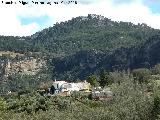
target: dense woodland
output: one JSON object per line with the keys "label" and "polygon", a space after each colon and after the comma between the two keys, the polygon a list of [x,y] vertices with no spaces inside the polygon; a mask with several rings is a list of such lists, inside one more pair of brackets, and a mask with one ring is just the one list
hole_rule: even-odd
{"label": "dense woodland", "polygon": [[[160,69],[160,31],[152,28],[143,23],[136,25],[126,22],[116,22],[99,15],[89,14],[87,17],[81,16],[65,22],[57,23],[51,27],[26,37],[0,36],[0,51],[8,51],[22,54],[25,56],[17,56],[13,58],[12,56],[3,54],[0,58],[0,120],[24,120],[28,119],[35,120],[52,120],[56,119],[61,120],[65,119],[80,120],[156,120],[160,119]],[[113,99],[105,101],[96,101],[92,100],[89,94],[75,92],[70,97],[52,96],[53,97],[41,95],[36,91],[44,85],[48,87],[50,86],[54,79],[63,80],[74,82],[86,80],[91,83],[92,87],[99,86],[104,87],[110,87],[114,94]],[[27,58],[27,59],[32,58],[46,60],[47,62],[46,66],[35,75],[28,75],[16,74],[5,77],[3,66],[8,61],[20,61]],[[12,94],[8,94],[8,91],[12,91]]]}

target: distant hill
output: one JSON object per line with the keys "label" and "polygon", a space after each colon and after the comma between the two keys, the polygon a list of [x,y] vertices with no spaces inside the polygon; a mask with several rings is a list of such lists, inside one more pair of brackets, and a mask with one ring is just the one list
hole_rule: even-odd
{"label": "distant hill", "polygon": [[83,50],[95,50],[98,52],[110,52],[122,47],[126,47],[128,48],[132,46],[137,46],[143,43],[151,36],[156,35],[159,30],[156,30],[150,27],[145,24],[141,24],[135,25],[131,23],[123,22],[115,22],[102,16],[90,14],[91,15],[89,15],[85,17],[81,16],[68,21],[55,24],[54,26],[43,30],[31,36],[30,40],[35,48],[39,51],[45,50],[51,52],[52,52],[63,55],[69,55],[77,52]]}
{"label": "distant hill", "polygon": [[0,39],[0,50],[16,51],[23,52],[32,51],[32,52],[36,51],[41,52],[50,52],[59,54],[64,56],[67,55],[83,50],[96,50],[99,52],[106,52],[113,51],[119,48],[124,47],[128,47],[128,48],[135,45],[137,46],[144,42],[151,36],[156,35],[159,30],[156,30],[150,27],[145,24],[141,24],[135,25],[131,23],[125,22],[116,22],[112,21],[109,19],[99,15],[90,14],[87,16],[82,16],[74,18],[73,19],[68,21],[55,24],[53,27],[47,28],[29,37],[7,37],[1,36]]}
{"label": "distant hill", "polygon": [[51,59],[52,72],[53,76],[60,78],[64,78],[77,79],[75,78],[85,79],[85,77],[91,73],[98,73],[102,69],[107,69],[111,70],[118,69],[124,69],[142,67],[150,67],[159,62],[160,58],[158,54],[159,50],[160,40],[160,30],[153,29],[145,24],[141,24],[135,25],[129,22],[116,22],[102,16],[93,14],[89,14],[88,16],[82,16],[71,19],[71,20],[59,23],[56,23],[53,27],[47,28],[28,37],[20,37],[4,36],[0,36],[0,51],[8,51],[21,53],[25,54],[30,53],[39,53],[42,57],[46,56],[46,59]]}

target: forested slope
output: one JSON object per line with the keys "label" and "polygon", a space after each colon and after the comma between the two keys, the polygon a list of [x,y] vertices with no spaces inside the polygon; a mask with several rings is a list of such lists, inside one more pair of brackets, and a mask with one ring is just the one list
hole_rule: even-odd
{"label": "forested slope", "polygon": [[87,16],[82,16],[71,19],[71,20],[59,23],[56,23],[53,27],[47,28],[30,36],[24,37],[0,36],[0,51],[9,51],[22,53],[26,55],[29,53],[36,53],[40,57],[46,57],[46,59],[51,60],[49,64],[52,69],[52,76],[60,78],[85,79],[86,76],[91,73],[98,73],[102,69],[114,70],[118,69],[119,70],[131,68],[131,69],[139,67],[151,67],[159,62],[158,51],[159,53],[159,35],[160,31],[150,27],[145,24],[141,24],[135,25],[131,23],[127,22],[116,22],[104,17],[99,15],[90,14]]}

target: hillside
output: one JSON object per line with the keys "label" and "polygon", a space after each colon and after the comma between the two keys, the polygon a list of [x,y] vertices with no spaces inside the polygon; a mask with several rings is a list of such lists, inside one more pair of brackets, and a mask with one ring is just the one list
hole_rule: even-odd
{"label": "hillside", "polygon": [[132,46],[137,46],[144,42],[151,36],[156,35],[159,30],[156,30],[150,27],[145,24],[141,24],[135,25],[131,23],[123,22],[116,22],[112,21],[109,19],[99,15],[90,14],[87,16],[82,16],[74,18],[71,20],[65,22],[57,23],[52,27],[44,29],[45,30],[40,31],[29,37],[9,37],[1,36],[0,39],[0,50],[7,51],[28,52],[28,51],[35,52],[48,52],[53,53],[59,56],[64,56],[72,54],[82,50],[95,50],[99,52],[110,52],[122,47],[126,47],[128,48]]}
{"label": "hillside", "polygon": [[94,73],[98,74],[102,69],[115,70],[119,70],[131,68],[132,69],[140,67],[150,67],[158,63],[160,59],[159,59],[158,55],[159,47],[159,35],[160,31],[150,27],[145,24],[141,24],[135,25],[131,23],[118,21],[118,22],[112,21],[109,19],[99,15],[90,14],[87,16],[83,16],[77,17],[65,22],[57,23],[52,27],[48,28],[36,33],[32,36],[24,37],[0,36],[0,51],[4,52],[5,51],[15,52],[20,54],[24,54],[24,57],[31,53],[33,58],[42,58],[48,60],[47,67],[49,68],[52,79],[56,78],[61,79],[85,79],[89,74]]}
{"label": "hillside", "polygon": [[80,51],[73,55],[71,55],[62,59],[54,60],[53,62],[55,65],[55,72],[56,70],[58,77],[61,73],[61,75],[73,75],[70,77],[74,77],[75,76],[82,79],[85,79],[87,75],[91,74],[92,73],[99,74],[101,70],[105,69],[108,70],[112,71],[117,70],[123,70],[141,68],[150,68],[159,63],[160,63],[159,48],[160,50],[160,35],[157,35],[150,38],[149,39],[149,40],[142,45],[138,47],[139,46],[135,46],[128,48],[123,48],[125,47],[116,50],[112,53],[98,53],[95,51]]}
{"label": "hillside", "polygon": [[[145,24],[141,24],[135,25],[131,23],[123,22],[116,22],[99,15],[89,14],[91,15],[77,17],[65,22],[57,23],[53,26],[45,29],[30,36],[26,37],[0,36],[0,120],[50,120],[54,119],[61,120],[78,120],[146,120],[160,120],[160,63],[160,30],[153,29]],[[85,80],[89,86],[88,88],[78,89],[75,83],[78,84]],[[55,80],[55,87],[53,86],[53,80]],[[58,84],[61,83],[65,83],[68,82],[68,84]]]}
{"label": "hillside", "polygon": [[37,48],[37,50],[44,50],[55,53],[63,55],[63,56],[72,54],[79,51],[84,50],[95,50],[99,52],[110,52],[122,47],[130,47],[135,45],[137,46],[146,41],[149,37],[155,35],[159,31],[149,27],[145,24],[141,24],[135,25],[131,23],[123,22],[117,22],[111,21],[111,20],[99,15],[92,15],[92,14],[85,17],[78,17],[68,21],[55,24],[54,26],[37,33],[31,36],[30,41],[31,42],[33,42],[34,48]]}

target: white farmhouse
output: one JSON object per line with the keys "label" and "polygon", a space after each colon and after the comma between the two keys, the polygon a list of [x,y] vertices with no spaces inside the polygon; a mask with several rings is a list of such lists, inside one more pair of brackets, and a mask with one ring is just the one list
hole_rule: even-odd
{"label": "white farmhouse", "polygon": [[72,83],[68,83],[65,81],[57,81],[53,82],[53,83],[50,89],[50,93],[52,94],[65,93],[69,94],[74,91],[84,91],[88,92],[90,88],[90,84],[89,83],[85,81],[86,82]]}
{"label": "white farmhouse", "polygon": [[53,92],[53,86],[54,88],[54,93],[60,93],[62,88],[62,85],[68,82],[64,81],[56,81],[56,79],[54,83],[53,81],[52,88],[51,86]]}
{"label": "white farmhouse", "polygon": [[74,91],[79,91],[80,90],[77,83],[64,83],[62,86],[61,92],[68,92],[69,94]]}

